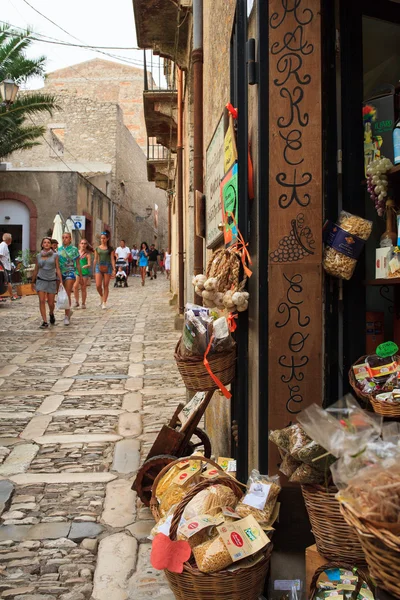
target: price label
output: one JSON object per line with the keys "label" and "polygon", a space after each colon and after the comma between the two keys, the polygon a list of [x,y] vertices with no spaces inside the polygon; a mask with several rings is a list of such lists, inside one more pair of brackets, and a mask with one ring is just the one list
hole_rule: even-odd
{"label": "price label", "polygon": [[389,341],[381,344],[377,347],[376,352],[377,355],[382,358],[389,357],[395,355],[396,355],[399,350],[397,344],[391,341]]}

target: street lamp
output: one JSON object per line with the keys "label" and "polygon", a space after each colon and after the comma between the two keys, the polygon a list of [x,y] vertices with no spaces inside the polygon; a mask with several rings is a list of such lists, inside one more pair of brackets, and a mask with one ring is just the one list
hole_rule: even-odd
{"label": "street lamp", "polygon": [[3,103],[8,107],[14,102],[19,89],[19,86],[8,75],[8,78],[4,80],[0,83],[0,94],[3,100]]}

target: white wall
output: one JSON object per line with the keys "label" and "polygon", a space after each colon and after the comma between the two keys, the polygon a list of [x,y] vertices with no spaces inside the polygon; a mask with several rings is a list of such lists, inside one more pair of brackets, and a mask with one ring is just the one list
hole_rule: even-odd
{"label": "white wall", "polygon": [[[1,225],[22,225],[22,249],[29,249],[30,225],[30,214],[26,205],[16,200],[2,200],[0,203],[0,221]],[[6,219],[5,217],[10,217],[10,219]]]}

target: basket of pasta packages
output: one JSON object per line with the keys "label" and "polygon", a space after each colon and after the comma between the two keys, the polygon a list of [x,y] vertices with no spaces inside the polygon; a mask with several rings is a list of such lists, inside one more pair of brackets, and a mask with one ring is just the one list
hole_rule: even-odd
{"label": "basket of pasta packages", "polygon": [[349,395],[326,410],[314,404],[303,411],[296,417],[298,422],[284,429],[270,432],[270,440],[277,445],[282,458],[280,470],[289,478],[289,482],[300,484],[318,551],[328,561],[341,561],[359,566],[365,564],[366,560],[360,541],[353,528],[348,525],[341,512],[339,503],[336,497],[338,489],[331,471],[335,469],[339,457],[348,449],[349,454],[359,452],[367,442],[380,434],[381,428],[380,418],[363,410],[352,397]]}
{"label": "basket of pasta packages", "polygon": [[376,413],[389,418],[396,418],[400,417],[400,359],[398,346],[393,342],[388,341],[381,344],[376,348],[376,353],[366,356],[362,356],[351,368],[349,372],[349,381],[357,397],[366,403],[368,408],[369,404]]}
{"label": "basket of pasta packages", "polygon": [[279,514],[278,496],[281,489],[278,476],[261,475],[256,469],[252,471],[246,486],[238,482],[224,467],[226,460],[215,462],[209,459],[191,456],[190,461],[199,461],[201,466],[194,483],[185,489],[185,494],[173,505],[167,506],[162,497],[157,499],[159,487],[168,471],[179,465],[180,460],[170,464],[160,473],[153,486],[153,496],[159,505],[163,504],[162,515],[152,531],[152,549],[151,560],[154,568],[164,570],[171,589],[178,600],[204,600],[212,598],[216,600],[257,600],[262,595],[269,567],[272,550],[271,536],[274,530],[273,525]]}

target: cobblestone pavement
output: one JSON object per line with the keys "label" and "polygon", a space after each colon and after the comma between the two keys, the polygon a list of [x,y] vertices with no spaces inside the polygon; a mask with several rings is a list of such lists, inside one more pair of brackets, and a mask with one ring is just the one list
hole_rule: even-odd
{"label": "cobblestone pavement", "polygon": [[174,329],[174,310],[170,307],[168,285],[163,276],[141,288],[139,278],[130,278],[130,288],[111,289],[108,310],[101,310],[94,286],[89,289],[88,308],[75,310],[69,327],[63,326],[61,313],[56,311],[57,324],[47,330],[41,331],[37,297],[30,296],[13,303],[0,303],[0,597],[18,600],[115,600],[174,599],[161,572],[154,572],[149,563],[150,544],[147,538],[154,523],[149,510],[142,505],[131,488],[137,470],[162,424],[171,417],[178,403],[185,400],[185,390],[174,363],[173,352],[179,334]]}

